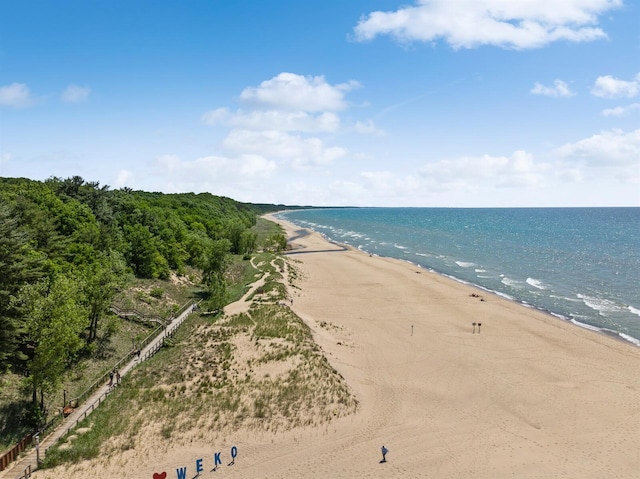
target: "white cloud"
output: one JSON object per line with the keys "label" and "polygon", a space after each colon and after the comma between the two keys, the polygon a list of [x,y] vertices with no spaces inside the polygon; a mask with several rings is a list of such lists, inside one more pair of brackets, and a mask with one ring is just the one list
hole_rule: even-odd
{"label": "white cloud", "polygon": [[[356,82],[331,85],[326,82],[323,76],[310,77],[289,73],[282,73],[271,79],[263,82],[257,87],[244,88],[240,96],[246,107],[233,112],[224,107],[205,112],[200,120],[207,125],[227,127],[231,129],[221,143],[222,150],[232,155],[256,155],[284,163],[296,169],[323,168],[348,154],[345,148],[326,144],[322,136],[338,132],[341,128],[341,119],[337,112],[349,106],[345,99],[346,92],[360,85]],[[357,125],[361,131],[375,132],[373,122]]]}
{"label": "white cloud", "polygon": [[465,157],[449,160],[444,160],[431,164],[425,165],[418,173],[431,184],[450,185],[457,184],[462,185],[483,183],[483,187],[489,186],[498,187],[532,187],[541,186],[544,182],[544,172],[548,170],[548,165],[534,163],[532,155],[523,150],[517,150],[510,157],[485,155],[478,157]]}
{"label": "white cloud", "polygon": [[205,113],[202,118],[204,123],[212,126],[223,125],[244,129],[259,130],[297,131],[306,132],[336,132],[340,126],[340,117],[332,112],[324,112],[315,114],[299,111],[257,110],[246,112],[240,110],[234,113],[225,108],[219,108]]}
{"label": "white cloud", "polygon": [[62,101],[68,103],[79,103],[87,101],[91,92],[91,88],[75,85],[69,85],[63,93],[62,92],[61,99]]}
{"label": "white cloud", "polygon": [[278,168],[276,163],[259,155],[248,154],[231,157],[214,155],[201,157],[190,160],[183,159],[176,155],[162,155],[154,159],[152,176],[161,178],[164,182],[163,191],[178,192],[191,191],[195,192],[206,191],[213,191],[218,195],[231,197],[240,201],[249,201],[251,197],[255,198],[256,192],[265,188],[265,183],[271,180]]}
{"label": "white cloud", "polygon": [[313,166],[320,166],[327,165],[346,155],[346,150],[339,147],[326,147],[321,139],[313,137],[307,138],[274,130],[257,131],[245,130],[232,130],[223,142],[224,147],[232,151],[245,153],[258,154],[290,161],[292,165],[299,168]]}
{"label": "white cloud", "polygon": [[30,91],[26,84],[20,83],[13,83],[6,86],[0,87],[0,106],[6,106],[16,108],[20,108],[27,107],[33,104]]}
{"label": "white cloud", "polygon": [[122,170],[118,171],[116,180],[114,184],[115,188],[122,188],[130,185],[134,179],[134,175],[130,170]]}
{"label": "white cloud", "polygon": [[602,76],[597,78],[591,92],[595,96],[606,98],[617,98],[624,97],[631,98],[636,96],[640,91],[640,73],[638,73],[633,80],[629,81],[617,79],[610,75]]}
{"label": "white cloud", "polygon": [[612,116],[624,116],[640,109],[640,103],[633,103],[625,106],[621,106],[609,109],[606,109],[602,111],[603,116],[607,117]]}
{"label": "white cloud", "polygon": [[[580,159],[585,161],[592,166],[632,166],[637,170],[640,165],[640,129],[633,131],[627,133],[618,129],[614,129],[610,131],[605,131],[574,143],[568,143],[556,149],[555,153],[562,158],[572,160]],[[636,175],[640,172],[636,171]]]}
{"label": "white cloud", "polygon": [[327,83],[323,76],[305,76],[284,72],[271,79],[264,81],[257,87],[249,87],[244,89],[240,96],[241,100],[253,104],[266,106],[271,109],[312,112],[327,111],[336,111],[343,110],[347,105],[343,97],[345,93],[359,86],[357,82],[353,81],[346,83],[334,85]]}
{"label": "white cloud", "polygon": [[548,96],[553,97],[569,97],[574,95],[574,94],[563,80],[556,79],[554,82],[554,86],[550,87],[545,86],[537,82],[535,83],[534,87],[530,92],[533,94]]}
{"label": "white cloud", "polygon": [[6,163],[10,162],[12,157],[11,153],[6,152],[1,154],[0,155],[0,164]]}
{"label": "white cloud", "polygon": [[222,107],[204,113],[201,118],[204,123],[211,126],[224,125],[229,119],[232,115],[230,111],[226,108]]}
{"label": "white cloud", "polygon": [[370,119],[364,122],[358,121],[355,124],[355,131],[361,134],[371,134],[381,136],[386,133],[382,130],[377,128],[373,120]]}
{"label": "white cloud", "polygon": [[562,40],[577,42],[606,38],[604,31],[596,26],[599,15],[623,4],[620,0],[418,0],[415,5],[388,12],[376,11],[362,18],[354,29],[357,41],[371,40],[379,35],[390,35],[404,42],[422,41],[431,42],[442,38],[454,48],[473,48],[483,45],[491,45],[505,48],[522,49],[542,47],[552,42]]}

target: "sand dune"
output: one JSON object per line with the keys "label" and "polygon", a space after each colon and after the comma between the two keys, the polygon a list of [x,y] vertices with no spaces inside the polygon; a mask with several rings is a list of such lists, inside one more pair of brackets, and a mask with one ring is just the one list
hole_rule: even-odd
{"label": "sand dune", "polygon": [[[100,459],[64,470],[65,477],[135,477],[152,479],[154,473],[167,472],[167,478],[176,478],[176,468],[186,466],[189,479],[195,475],[195,459],[203,458],[205,472],[199,477],[287,478],[503,478],[638,478],[640,469],[640,349],[399,261],[375,257],[331,244],[315,233],[295,238],[297,254],[288,257],[304,275],[293,293],[293,310],[307,322],[332,365],[344,376],[359,402],[358,412],[317,428],[297,429],[280,435],[239,430],[209,442],[149,443],[118,458]],[[220,452],[224,464],[213,473],[213,452]],[[232,445],[239,450],[234,466],[227,466]],[[386,463],[380,464],[382,444],[390,450]],[[59,468],[35,477],[62,477]],[[293,237],[298,228],[279,220]]]}

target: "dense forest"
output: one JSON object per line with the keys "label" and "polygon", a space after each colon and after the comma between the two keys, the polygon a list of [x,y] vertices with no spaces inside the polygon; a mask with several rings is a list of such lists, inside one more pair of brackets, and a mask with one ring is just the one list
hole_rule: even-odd
{"label": "dense forest", "polygon": [[[173,273],[181,275],[187,270],[198,270],[210,308],[214,309],[224,304],[224,272],[229,254],[250,255],[256,247],[257,236],[250,229],[259,214],[277,209],[275,205],[252,205],[209,194],[167,194],[136,191],[126,188],[116,190],[76,177],[64,179],[53,177],[43,182],[20,178],[0,178],[0,366],[2,370],[20,373],[32,396],[33,422],[37,423],[44,406],[43,397],[57,388],[66,370],[81,356],[90,354],[95,347],[100,324],[117,292],[125,287],[130,277],[167,279]],[[275,237],[274,241],[284,247],[284,237]]]}

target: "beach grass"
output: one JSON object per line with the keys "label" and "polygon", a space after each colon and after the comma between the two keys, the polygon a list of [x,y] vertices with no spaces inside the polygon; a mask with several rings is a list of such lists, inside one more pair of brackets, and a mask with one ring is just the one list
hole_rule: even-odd
{"label": "beach grass", "polygon": [[243,281],[252,276],[265,275],[265,285],[252,295],[251,304],[246,312],[220,317],[191,315],[178,330],[170,346],[162,348],[156,355],[136,368],[101,406],[78,427],[84,432],[80,441],[76,433],[69,434],[48,452],[43,467],[52,467],[67,462],[76,462],[101,455],[107,457],[134,445],[152,433],[167,441],[182,441],[185,431],[193,431],[190,438],[210,439],[213,430],[221,434],[241,427],[261,431],[283,431],[298,427],[322,424],[356,411],[357,402],[344,380],[330,364],[313,339],[310,329],[282,300],[287,297],[286,278],[297,277],[297,273],[289,271],[296,266],[279,256],[264,253],[256,256],[253,262],[260,272],[247,267],[239,277]]}

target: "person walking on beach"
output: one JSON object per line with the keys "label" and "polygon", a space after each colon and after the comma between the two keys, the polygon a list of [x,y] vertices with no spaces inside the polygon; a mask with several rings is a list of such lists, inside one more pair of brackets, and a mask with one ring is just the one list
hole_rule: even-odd
{"label": "person walking on beach", "polygon": [[381,448],[382,456],[382,460],[379,462],[384,463],[386,462],[386,454],[389,452],[387,448],[383,445]]}

